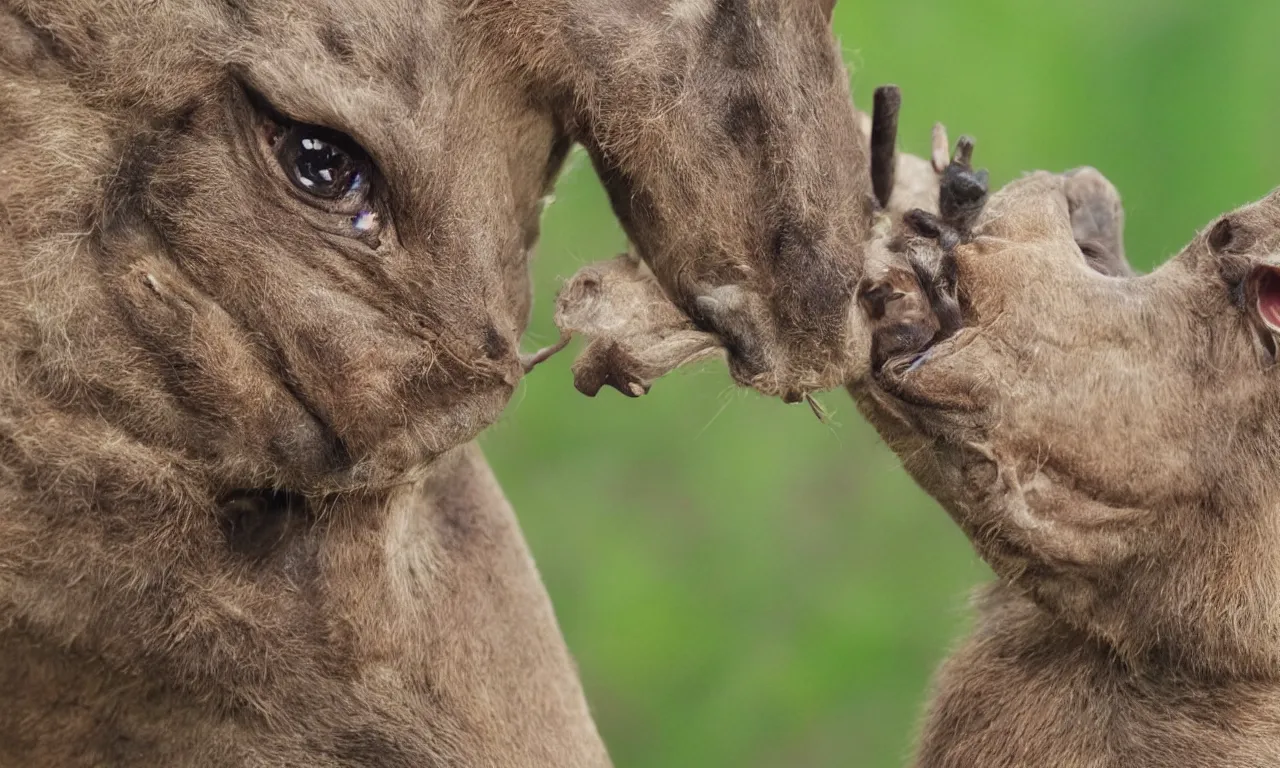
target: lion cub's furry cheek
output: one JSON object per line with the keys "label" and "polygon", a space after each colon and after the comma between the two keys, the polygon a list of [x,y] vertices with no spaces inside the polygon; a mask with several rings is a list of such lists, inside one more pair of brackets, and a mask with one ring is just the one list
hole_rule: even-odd
{"label": "lion cub's furry cheek", "polygon": [[250,335],[213,301],[185,284],[167,260],[142,258],[114,284],[133,326],[148,348],[163,349],[174,363],[166,378],[171,391],[168,400],[172,432],[168,437],[177,446],[190,437],[183,416],[194,411],[211,415],[203,428],[207,440],[198,448],[208,459],[233,462],[249,472],[245,480],[285,468],[281,475],[282,484],[298,488],[314,475],[337,471],[344,458],[325,424],[290,392],[252,342]]}
{"label": "lion cub's furry cheek", "polygon": [[[520,375],[513,312],[505,303],[509,293],[499,263],[476,263],[487,250],[519,249],[516,238],[474,242],[435,224],[404,223],[417,247],[407,248],[393,221],[377,250],[314,226],[320,211],[309,211],[268,164],[245,161],[254,148],[231,110],[216,102],[182,116],[179,124],[125,143],[118,180],[109,191],[116,212],[101,234],[98,259],[130,301],[118,303],[167,383],[186,423],[176,439],[186,439],[193,419],[214,438],[200,452],[241,451],[236,463],[265,471],[274,464],[279,471],[274,483],[328,491],[354,483],[385,482],[471,437],[497,417]],[[426,227],[434,231],[428,243],[415,235]],[[133,207],[145,199],[149,216]]]}

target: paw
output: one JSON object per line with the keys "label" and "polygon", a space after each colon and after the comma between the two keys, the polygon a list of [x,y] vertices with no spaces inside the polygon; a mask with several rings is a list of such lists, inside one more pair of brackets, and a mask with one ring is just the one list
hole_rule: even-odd
{"label": "paw", "polygon": [[946,129],[940,122],[934,126],[930,159],[926,160],[909,155],[899,155],[896,150],[899,112],[901,107],[901,92],[897,86],[887,85],[875,89],[873,114],[859,113],[861,129],[869,138],[871,180],[875,201],[881,211],[895,218],[915,208],[940,215],[947,227],[961,234],[969,232],[981,213],[989,192],[988,172],[975,169],[971,165],[974,140],[966,135],[957,142],[954,158],[949,151]]}
{"label": "paw", "polygon": [[[960,235],[964,239],[973,228],[982,212],[989,194],[989,176],[986,170],[976,170],[972,167],[973,139],[963,135],[957,142],[954,156],[942,171],[939,195],[939,213],[942,223]],[[943,139],[945,147],[945,133]]]}
{"label": "paw", "polygon": [[913,368],[932,346],[953,334],[961,327],[962,319],[955,289],[954,261],[946,255],[913,249],[903,264],[895,264],[888,267],[876,277],[864,279],[858,290],[857,299],[871,330],[871,370],[876,375],[892,362],[897,367]]}

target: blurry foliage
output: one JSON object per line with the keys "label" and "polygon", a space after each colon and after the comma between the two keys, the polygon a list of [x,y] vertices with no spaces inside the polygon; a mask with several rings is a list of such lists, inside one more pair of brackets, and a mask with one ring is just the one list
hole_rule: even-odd
{"label": "blurry foliage", "polygon": [[[712,364],[659,381],[648,396],[632,401],[608,389],[593,401],[575,393],[568,370],[574,347],[527,378],[503,419],[482,441],[521,520],[578,664],[598,723],[620,768],[678,768],[686,766],[901,766],[908,758],[932,670],[967,626],[967,593],[990,574],[943,512],[912,484],[842,392],[822,396],[835,421],[824,427],[805,406],[787,406],[735,390],[722,367]],[[844,0],[836,7],[836,29],[851,68],[857,104],[869,107],[872,88],[892,81],[904,89],[901,141],[907,151],[926,153],[933,120],[978,139],[977,159],[998,186],[1029,170],[1094,165],[1116,183],[1126,201],[1128,255],[1140,269],[1153,268],[1220,212],[1259,197],[1280,183],[1280,57],[1272,40],[1280,24],[1280,5],[1272,0],[1084,0],[1054,4],[1007,0]],[[579,156],[559,184],[534,268],[537,300],[527,350],[554,339],[550,304],[559,284],[581,264],[620,252],[625,243],[585,157]]]}

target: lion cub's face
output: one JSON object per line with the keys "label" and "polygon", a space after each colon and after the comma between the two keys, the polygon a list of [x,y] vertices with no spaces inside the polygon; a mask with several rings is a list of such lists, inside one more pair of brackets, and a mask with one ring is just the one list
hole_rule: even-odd
{"label": "lion cub's face", "polygon": [[[104,182],[78,202],[94,235],[83,267],[99,272],[99,286],[75,300],[96,303],[102,359],[80,361],[128,370],[111,408],[152,441],[216,459],[225,483],[324,489],[388,479],[471,437],[496,418],[521,375],[516,346],[528,309],[525,255],[536,234],[540,201],[567,148],[548,114],[525,98],[515,78],[475,41],[451,4],[403,1],[188,2],[77,10],[81,3],[54,3],[6,21],[6,43],[20,53],[0,60],[29,91],[13,89],[1,109],[27,140],[0,157],[11,178],[25,178],[69,155],[84,165],[67,183]],[[36,195],[5,200],[18,220],[36,220],[48,209]],[[19,234],[26,255],[51,245],[33,231]],[[59,112],[58,131],[45,131],[40,113]]]}
{"label": "lion cub's face", "polygon": [[[1276,498],[1265,480],[1276,469],[1271,445],[1280,426],[1276,355],[1280,323],[1280,192],[1218,218],[1167,265],[1147,276],[1103,275],[1073,240],[1073,213],[1061,175],[1036,174],[1006,187],[993,198],[971,242],[960,244],[951,255],[964,325],[951,338],[882,362],[867,404],[888,433],[913,441],[982,446],[1017,469],[1018,477],[1071,488],[1074,493],[1119,507],[1139,507],[1160,514],[1184,504],[1242,509],[1269,506]],[[922,456],[919,468],[938,475],[936,460]]]}
{"label": "lion cub's face", "polygon": [[[1104,275],[1075,240],[1081,224],[1064,176],[1040,173],[1012,183],[992,198],[971,238],[942,256],[961,322],[954,332],[918,347],[897,347],[877,362],[872,383],[859,393],[861,407],[917,480],[947,509],[999,575],[1060,617],[1106,642],[1130,664],[1168,664],[1212,675],[1275,674],[1280,656],[1275,637],[1279,493],[1272,478],[1280,468],[1280,367],[1280,192],[1220,217],[1163,267],[1145,276]],[[926,305],[909,287],[891,295],[909,308]],[[900,330],[884,323],[875,332]]]}

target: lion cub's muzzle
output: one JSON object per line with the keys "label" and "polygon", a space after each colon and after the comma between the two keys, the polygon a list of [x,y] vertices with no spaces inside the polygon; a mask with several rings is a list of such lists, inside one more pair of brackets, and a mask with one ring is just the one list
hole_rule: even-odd
{"label": "lion cub's muzzle", "polygon": [[691,316],[698,327],[714,335],[725,349],[731,375],[737,384],[792,403],[803,401],[808,394],[841,386],[845,381],[847,360],[845,356],[850,330],[848,321],[853,297],[851,288],[844,288],[842,301],[826,301],[831,307],[821,312],[783,314],[760,294],[738,286],[726,285],[697,296]]}

